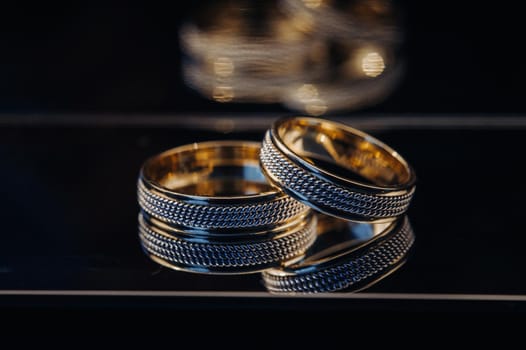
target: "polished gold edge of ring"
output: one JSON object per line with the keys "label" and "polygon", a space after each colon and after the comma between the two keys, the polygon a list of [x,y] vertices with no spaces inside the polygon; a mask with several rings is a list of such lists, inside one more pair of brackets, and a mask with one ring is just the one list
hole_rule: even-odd
{"label": "polished gold edge of ring", "polygon": [[[415,190],[415,178],[414,171],[400,155],[382,142],[365,133],[342,124],[321,119],[305,117],[295,117],[293,118],[283,118],[274,123],[271,129],[266,132],[260,154],[260,160],[263,171],[270,181],[289,195],[320,212],[345,219],[362,222],[386,222],[402,215],[407,211]],[[348,133],[354,138],[358,138],[363,142],[371,143],[376,147],[390,154],[405,169],[408,178],[406,182],[397,186],[384,186],[367,184],[343,178],[330,172],[307,161],[292,151],[280,138],[277,132],[277,128],[281,122],[293,119],[306,120],[328,124],[342,132]]]}
{"label": "polished gold edge of ring", "polygon": [[[155,156],[146,161],[141,170],[137,185],[137,191],[138,201],[142,209],[150,215],[169,224],[182,227],[208,230],[213,229],[240,229],[256,227],[262,227],[269,229],[279,226],[294,218],[307,212],[309,208],[277,189],[270,189],[266,192],[260,194],[242,195],[229,197],[211,196],[206,197],[181,193],[168,189],[148,178],[147,173],[148,167],[154,167],[164,159],[180,152],[199,152],[200,147],[234,147],[256,149],[259,154],[260,143],[243,141],[218,141],[216,142],[206,142],[183,146],[172,149]],[[259,159],[239,159],[241,163],[245,162],[251,165],[257,164]]]}

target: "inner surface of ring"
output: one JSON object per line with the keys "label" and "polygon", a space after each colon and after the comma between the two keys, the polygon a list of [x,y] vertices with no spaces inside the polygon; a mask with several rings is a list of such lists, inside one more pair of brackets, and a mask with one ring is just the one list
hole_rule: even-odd
{"label": "inner surface of ring", "polygon": [[408,182],[411,176],[407,167],[388,150],[363,137],[345,131],[322,121],[318,122],[308,119],[291,119],[285,121],[277,127],[278,135],[284,144],[296,154],[313,165],[339,177],[349,180],[373,185],[386,186],[397,186]]}
{"label": "inner surface of ring", "polygon": [[166,153],[151,160],[144,168],[144,176],[161,187],[181,194],[210,197],[229,197],[253,195],[275,192],[265,178],[259,167],[259,145],[247,143],[213,145],[215,144],[198,144],[194,147]]}

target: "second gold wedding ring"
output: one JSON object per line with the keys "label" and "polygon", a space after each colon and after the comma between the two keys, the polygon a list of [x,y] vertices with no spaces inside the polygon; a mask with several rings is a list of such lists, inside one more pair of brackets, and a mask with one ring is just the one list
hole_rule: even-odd
{"label": "second gold wedding ring", "polygon": [[340,218],[361,222],[386,222],[401,216],[407,211],[415,189],[415,173],[408,163],[395,151],[385,144],[369,135],[343,124],[318,118],[302,117],[290,117],[277,120],[267,132],[264,139],[260,157],[262,169],[272,183],[294,198],[320,212]]}

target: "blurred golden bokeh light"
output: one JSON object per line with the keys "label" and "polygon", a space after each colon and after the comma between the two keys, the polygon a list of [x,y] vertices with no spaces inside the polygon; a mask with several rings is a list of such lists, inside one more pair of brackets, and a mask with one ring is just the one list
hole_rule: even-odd
{"label": "blurred golden bokeh light", "polygon": [[376,77],[383,73],[385,69],[385,63],[383,57],[377,52],[368,52],[361,60],[361,68],[364,74],[369,77]]}
{"label": "blurred golden bokeh light", "polygon": [[233,100],[235,96],[233,88],[230,86],[223,85],[219,85],[219,86],[214,87],[212,97],[215,101],[226,103],[224,102],[229,102]]}
{"label": "blurred golden bokeh light", "polygon": [[269,0],[261,3],[245,0],[216,1],[199,16],[187,21],[180,29],[181,46],[185,55],[183,62],[183,75],[187,84],[207,98],[220,102],[278,103],[290,109],[317,116],[340,110],[350,110],[377,103],[393,90],[401,72],[398,52],[400,41],[399,31],[395,23],[394,11],[388,0],[361,0],[345,2],[329,0]]}
{"label": "blurred golden bokeh light", "polygon": [[320,7],[323,3],[323,0],[302,0],[305,6],[312,9]]}

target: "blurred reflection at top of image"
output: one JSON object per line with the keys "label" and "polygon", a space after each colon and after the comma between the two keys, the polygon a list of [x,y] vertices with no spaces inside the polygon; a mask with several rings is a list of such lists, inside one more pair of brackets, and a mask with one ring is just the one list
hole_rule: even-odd
{"label": "blurred reflection at top of image", "polygon": [[402,39],[397,8],[388,0],[349,0],[345,1],[315,0],[271,0],[259,1],[226,0],[208,2],[186,20],[180,28],[180,39],[183,52],[183,76],[186,84],[207,98],[223,103],[237,102],[250,103],[279,103],[291,110],[313,115],[321,115],[331,112],[354,110],[379,103],[395,89],[403,73],[403,64],[399,53]]}

